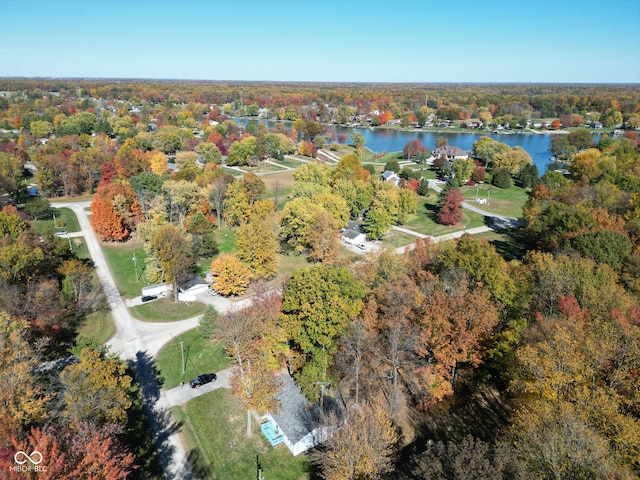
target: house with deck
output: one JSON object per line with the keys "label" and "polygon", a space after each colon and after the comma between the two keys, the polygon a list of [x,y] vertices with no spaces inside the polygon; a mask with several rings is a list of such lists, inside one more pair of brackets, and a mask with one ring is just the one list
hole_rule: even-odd
{"label": "house with deck", "polygon": [[339,402],[331,397],[325,396],[322,407],[318,404],[312,404],[302,393],[300,388],[289,374],[280,374],[279,378],[281,383],[281,390],[277,397],[280,405],[277,412],[273,413],[269,412],[263,417],[260,427],[263,434],[273,447],[284,443],[294,456],[302,453],[329,439],[339,425],[333,425],[327,420],[330,419],[334,422],[340,422],[343,417],[343,411]]}

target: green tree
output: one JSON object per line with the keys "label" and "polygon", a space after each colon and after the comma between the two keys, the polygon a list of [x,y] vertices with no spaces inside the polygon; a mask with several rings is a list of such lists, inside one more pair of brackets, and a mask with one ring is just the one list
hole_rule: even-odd
{"label": "green tree", "polygon": [[222,154],[216,144],[207,142],[202,142],[196,146],[195,151],[201,156],[204,163],[211,163],[220,164],[222,160]]}
{"label": "green tree", "polygon": [[376,199],[367,213],[363,227],[363,229],[367,235],[367,238],[376,240],[381,238],[391,227],[393,223],[393,215],[381,201]]}
{"label": "green tree", "polygon": [[313,216],[319,211],[324,209],[310,198],[302,197],[298,197],[286,203],[282,211],[280,223],[280,239],[293,249],[294,253],[299,254],[303,253],[308,246],[307,241],[307,236],[312,224]]}
{"label": "green tree", "polygon": [[492,185],[502,189],[509,189],[512,184],[511,174],[509,170],[505,168],[501,168],[493,171],[492,180]]}
{"label": "green tree", "polygon": [[394,158],[390,160],[385,164],[384,169],[386,171],[392,171],[396,173],[400,173],[400,167],[398,161]]}
{"label": "green tree", "polygon": [[592,232],[580,232],[574,237],[570,239],[570,245],[584,257],[590,258],[599,263],[605,263],[611,265],[614,269],[619,271],[624,261],[631,255],[632,249],[632,245],[630,239],[625,233],[609,230],[599,230]]}
{"label": "green tree", "polygon": [[248,137],[238,142],[236,142],[231,145],[226,163],[231,166],[244,165],[251,165],[251,158],[255,153],[257,145],[256,137]]}
{"label": "green tree", "polygon": [[358,154],[358,155],[362,155],[362,150],[365,143],[365,139],[363,135],[359,132],[354,132],[349,136],[351,136],[351,140],[352,140]]}
{"label": "green tree", "polygon": [[327,381],[327,369],[336,350],[336,340],[345,330],[350,320],[359,314],[362,307],[362,298],[364,294],[364,285],[355,280],[352,274],[344,267],[325,265],[320,265],[308,269],[296,270],[285,286],[282,301],[282,324],[290,339],[292,346],[304,356],[304,363],[298,375],[303,390],[312,400],[318,397],[318,387],[314,382]]}

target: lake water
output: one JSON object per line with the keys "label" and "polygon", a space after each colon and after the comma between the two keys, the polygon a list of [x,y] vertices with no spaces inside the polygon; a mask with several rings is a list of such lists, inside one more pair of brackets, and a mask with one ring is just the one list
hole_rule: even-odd
{"label": "lake water", "polygon": [[[554,134],[539,134],[529,133],[515,134],[441,133],[421,131],[410,132],[391,129],[357,129],[341,127],[335,127],[336,133],[346,135],[347,143],[351,142],[349,135],[355,131],[360,132],[365,137],[365,146],[371,150],[380,153],[401,151],[410,140],[419,138],[427,149],[434,149],[436,145],[436,138],[440,136],[448,139],[449,145],[456,146],[464,150],[471,151],[473,144],[483,134],[512,147],[519,146],[529,153],[533,162],[537,166],[540,176],[551,166],[549,147]],[[241,124],[246,124],[249,119],[241,118],[233,119]],[[266,121],[267,127],[275,126],[275,122]],[[594,141],[598,141],[599,135],[593,135]]]}

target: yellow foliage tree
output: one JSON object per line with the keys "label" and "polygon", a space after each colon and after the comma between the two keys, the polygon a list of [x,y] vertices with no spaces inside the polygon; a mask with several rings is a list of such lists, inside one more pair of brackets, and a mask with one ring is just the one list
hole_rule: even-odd
{"label": "yellow foliage tree", "polygon": [[250,282],[250,272],[235,255],[222,253],[211,263],[210,269],[216,280],[215,287],[217,291],[223,295],[240,295],[244,293]]}
{"label": "yellow foliage tree", "polygon": [[158,175],[162,175],[167,170],[167,166],[168,158],[164,153],[158,150],[153,150],[146,155],[148,155],[148,159],[152,172]]}

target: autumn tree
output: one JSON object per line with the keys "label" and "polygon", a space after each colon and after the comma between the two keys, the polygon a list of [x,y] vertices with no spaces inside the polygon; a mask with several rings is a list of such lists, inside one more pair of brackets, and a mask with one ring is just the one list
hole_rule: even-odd
{"label": "autumn tree", "polygon": [[225,220],[229,225],[236,226],[241,224],[247,220],[249,216],[250,210],[249,198],[242,182],[237,180],[228,184],[223,204],[223,212]]}
{"label": "autumn tree", "polygon": [[10,438],[10,434],[31,423],[42,419],[45,414],[45,408],[48,398],[33,372],[38,363],[38,355],[29,339],[29,326],[26,321],[11,319],[7,313],[0,311],[0,438]]}
{"label": "autumn tree", "polygon": [[243,175],[242,180],[242,184],[246,194],[250,206],[252,206],[259,197],[264,194],[266,188],[265,184],[259,176],[251,172],[248,172]]}
{"label": "autumn tree", "polygon": [[488,291],[480,288],[469,289],[464,279],[453,294],[438,289],[428,301],[421,319],[416,351],[420,357],[427,359],[429,363],[419,371],[422,385],[427,386],[425,402],[437,401],[452,393],[455,387],[458,368],[464,363],[476,367],[483,361],[487,341],[493,329],[499,323],[496,307],[490,300]]}
{"label": "autumn tree", "polygon": [[273,228],[270,228],[266,220],[255,218],[239,227],[236,233],[237,256],[244,265],[246,265],[251,274],[252,279],[271,278],[276,274],[278,261],[277,254],[278,247],[277,236]]}
{"label": "autumn tree", "polygon": [[437,216],[437,222],[446,225],[455,225],[461,220],[463,215],[461,205],[464,200],[458,189],[452,188],[445,191],[441,195],[441,199]]}
{"label": "autumn tree", "polygon": [[358,154],[358,155],[362,155],[362,150],[365,143],[365,139],[363,135],[359,132],[355,132],[351,133],[351,140],[352,140]]}
{"label": "autumn tree", "polygon": [[363,285],[355,280],[350,272],[344,267],[321,265],[305,270],[296,270],[285,286],[282,303],[282,324],[290,339],[292,345],[301,355],[301,362],[292,366],[299,371],[297,377],[306,395],[316,400],[318,395],[317,381],[327,382],[327,369],[336,350],[336,340],[346,328],[349,321],[358,314],[362,306],[361,299],[364,293]]}
{"label": "autumn tree", "polygon": [[362,478],[373,479],[380,479],[383,474],[392,471],[395,451],[395,445],[399,437],[393,424],[384,411],[380,408],[372,405],[353,409],[348,412],[344,423],[314,455],[315,459],[320,465],[322,469],[322,477],[328,480],[353,480]]}
{"label": "autumn tree", "polygon": [[64,416],[77,424],[83,421],[97,421],[103,423],[111,423],[126,424],[128,408],[132,405],[130,394],[132,387],[132,378],[125,373],[126,369],[125,364],[117,359],[102,358],[100,352],[86,347],[80,353],[79,362],[65,367],[60,374],[60,381],[63,387],[64,411]]}
{"label": "autumn tree", "polygon": [[173,289],[174,302],[178,302],[178,290],[180,283],[184,281],[191,272],[193,267],[193,260],[190,242],[186,237],[184,231],[177,227],[169,224],[161,227],[157,230],[151,241],[150,246],[155,256],[159,261],[166,280],[171,282]]}
{"label": "autumn tree", "polygon": [[415,156],[419,156],[420,154],[424,153],[426,149],[419,138],[411,140],[407,143],[403,149],[403,151],[405,158],[410,159]]}
{"label": "autumn tree", "polygon": [[90,219],[93,229],[102,240],[121,241],[127,239],[141,218],[141,210],[135,194],[129,184],[110,183],[98,187],[91,204],[92,214]]}
{"label": "autumn tree", "polygon": [[215,287],[218,292],[223,295],[240,295],[244,293],[250,282],[250,272],[235,255],[222,253],[212,261],[210,268],[211,272],[215,277],[216,282]]}
{"label": "autumn tree", "polygon": [[248,423],[247,432],[250,432],[251,410],[266,411],[276,411],[278,406],[276,396],[279,390],[276,374],[279,367],[276,356],[279,343],[284,340],[283,332],[279,324],[280,299],[276,294],[263,292],[258,294],[250,306],[240,310],[230,311],[219,317],[213,330],[213,338],[222,340],[238,368],[231,379],[232,393],[243,400],[248,410],[247,419]]}
{"label": "autumn tree", "polygon": [[324,209],[320,209],[315,212],[311,219],[311,225],[306,235],[305,240],[309,247],[309,259],[316,262],[325,263],[333,263],[339,258],[339,233],[338,224],[334,218]]}

